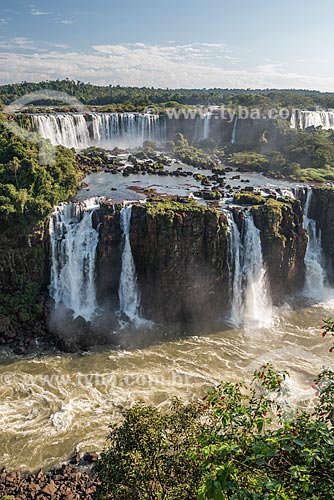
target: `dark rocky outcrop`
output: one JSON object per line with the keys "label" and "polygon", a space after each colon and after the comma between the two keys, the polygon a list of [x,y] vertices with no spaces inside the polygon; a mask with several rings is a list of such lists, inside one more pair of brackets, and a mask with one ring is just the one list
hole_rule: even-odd
{"label": "dark rocky outcrop", "polygon": [[273,302],[278,303],[287,295],[302,289],[305,275],[305,270],[304,259],[306,251],[308,238],[305,230],[303,227],[303,214],[300,202],[296,200],[287,202],[279,202],[270,198],[265,204],[252,208],[255,225],[261,230],[261,237],[263,257],[266,264]]}
{"label": "dark rocky outcrop", "polygon": [[[24,474],[19,471],[14,471],[10,472],[3,469],[0,473],[0,499],[3,496],[16,500],[96,500],[100,482],[98,478],[92,471],[90,465],[82,460],[84,467],[64,464],[62,467],[53,470],[47,473],[40,471],[33,474]],[[88,457],[90,462],[96,462],[95,458]]]}
{"label": "dark rocky outcrop", "polygon": [[[261,153],[269,153],[276,150],[280,150],[284,144],[284,137],[281,132],[282,128],[289,128],[289,122],[282,120],[268,119],[258,116],[254,119],[246,116],[238,118],[236,133],[236,143],[232,148],[237,150],[240,149],[253,150],[255,145]],[[208,139],[213,141],[217,146],[231,146],[232,137],[235,120],[223,112],[218,111],[214,112],[210,120],[209,134]],[[201,118],[188,117],[186,117],[181,112],[178,118],[170,118],[166,120],[167,128],[167,141],[175,140],[176,134],[182,134],[188,141],[193,141],[196,136],[196,129],[201,126]]]}
{"label": "dark rocky outcrop", "polygon": [[[191,209],[179,203],[176,207],[170,208],[162,203],[160,207],[153,204],[141,205],[136,203],[132,209],[130,240],[141,294],[142,317],[160,322],[192,323],[196,321],[207,321],[211,318],[219,319],[228,305],[227,234],[227,224],[226,217],[212,209],[193,204]],[[115,212],[113,207],[104,206],[98,211],[98,216],[101,221],[97,263],[97,292],[102,304],[114,310],[118,308],[118,292],[120,275],[122,235],[120,225],[119,206]]]}
{"label": "dark rocky outcrop", "polygon": [[14,344],[24,350],[29,347],[31,339],[43,337],[46,333],[46,318],[48,310],[47,287],[49,283],[49,245],[46,231],[38,229],[30,236],[14,233],[9,236],[9,230],[0,236],[0,344]]}
{"label": "dark rocky outcrop", "polygon": [[144,206],[134,206],[132,216],[131,245],[136,266],[144,316],[157,321],[187,323],[219,321],[227,311],[229,300],[229,276],[227,267],[228,243],[226,217],[212,209],[199,208],[195,206],[193,210],[185,210],[181,208],[176,211],[149,209]]}
{"label": "dark rocky outcrop", "polygon": [[[190,324],[198,322],[221,321],[228,311],[230,300],[230,275],[228,267],[228,231],[226,215],[214,209],[201,207],[195,204],[190,208],[179,203],[174,206],[163,203],[135,204],[132,210],[130,239],[141,295],[142,316],[157,322]],[[304,281],[304,259],[307,243],[307,236],[302,224],[303,216],[300,202],[291,200],[282,202],[270,199],[263,204],[248,208],[252,211],[256,226],[260,229],[264,260],[266,264],[274,303],[279,303],[285,296],[302,288]],[[100,209],[101,234],[98,252],[98,280],[97,285],[99,297],[108,297],[113,306],[117,308],[122,236],[119,225],[119,213],[112,208],[105,208]],[[241,208],[234,210],[234,216],[241,232],[244,212]]]}
{"label": "dark rocky outcrop", "polygon": [[327,261],[329,279],[334,283],[334,188],[328,187],[321,188],[313,188],[313,194],[311,199],[309,216],[316,221],[317,227],[321,232],[321,242],[324,254]]}

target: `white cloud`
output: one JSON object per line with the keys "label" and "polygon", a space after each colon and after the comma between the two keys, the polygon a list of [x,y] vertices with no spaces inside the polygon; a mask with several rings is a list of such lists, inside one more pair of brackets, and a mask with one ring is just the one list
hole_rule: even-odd
{"label": "white cloud", "polygon": [[34,50],[38,48],[35,42],[28,38],[24,37],[14,37],[16,38],[8,39],[10,40],[0,42],[0,48],[5,49],[9,49],[9,50],[13,49]]}
{"label": "white cloud", "polygon": [[[21,50],[38,51],[45,52],[50,50],[50,48],[61,49],[68,49],[67,45],[60,43],[53,43],[42,41],[35,41],[25,37],[15,37],[8,40],[2,41],[0,43],[0,49],[13,50]],[[15,57],[15,53],[11,55]]]}
{"label": "white cloud", "polygon": [[0,25],[4,24],[8,24],[8,20],[10,19],[7,18],[0,18]]}
{"label": "white cloud", "polygon": [[73,23],[73,21],[72,20],[64,19],[66,20],[61,20],[60,23],[66,25],[72,25]]}
{"label": "white cloud", "polygon": [[[231,50],[220,44],[167,44],[163,45],[139,43],[135,44],[94,45],[92,53],[87,53],[53,50],[44,41],[42,50],[34,54],[6,52],[0,54],[0,83],[25,80],[32,81],[67,77],[100,84],[165,87],[175,88],[182,87],[195,88],[214,87],[263,88],[303,88],[325,90],[331,90],[334,86],[334,74],[327,76],[320,76],[316,73],[302,74],[285,70],[284,66],[267,62],[251,69],[244,69],[241,64]],[[27,39],[16,39],[16,49],[32,47],[37,43]],[[6,48],[3,41],[1,48]]]}
{"label": "white cloud", "polygon": [[36,16],[49,15],[50,13],[46,11],[44,11],[38,10],[32,7],[31,6],[30,14],[34,16]]}

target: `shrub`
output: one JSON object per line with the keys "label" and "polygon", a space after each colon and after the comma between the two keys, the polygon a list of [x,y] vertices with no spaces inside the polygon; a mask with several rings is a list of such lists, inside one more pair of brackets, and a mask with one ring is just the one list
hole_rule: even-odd
{"label": "shrub", "polygon": [[199,462],[195,460],[190,460],[189,450],[197,446],[199,437],[203,431],[203,426],[200,419],[202,411],[201,406],[196,403],[185,405],[175,399],[167,412],[163,413],[156,408],[142,404],[137,404],[125,412],[123,423],[117,426],[112,426],[108,439],[111,444],[102,457],[97,468],[102,484],[100,498],[116,500],[195,500],[201,477],[201,470]]}
{"label": "shrub", "polygon": [[268,165],[268,161],[267,157],[261,154],[254,152],[249,152],[244,152],[232,153],[228,159],[229,164],[238,167],[242,167],[248,170],[255,171],[265,171]]}
{"label": "shrub", "polygon": [[[165,414],[153,407],[138,404],[125,412],[124,420],[119,426],[113,426],[109,438],[110,444],[97,467],[102,483],[100,498],[107,500],[270,500],[332,500],[334,481],[334,448],[333,444],[334,404],[334,372],[325,369],[317,377],[314,388],[318,397],[313,409],[309,411],[293,409],[288,404],[285,380],[287,372],[277,373],[270,363],[255,371],[251,384],[226,382],[221,384],[206,395],[201,406],[193,403],[185,405],[176,400]],[[333,322],[324,324],[325,332],[333,332]]]}
{"label": "shrub", "polygon": [[233,201],[235,204],[244,205],[258,205],[263,204],[265,203],[265,199],[259,195],[258,195],[251,193],[243,192],[245,193],[235,193],[234,196]]}

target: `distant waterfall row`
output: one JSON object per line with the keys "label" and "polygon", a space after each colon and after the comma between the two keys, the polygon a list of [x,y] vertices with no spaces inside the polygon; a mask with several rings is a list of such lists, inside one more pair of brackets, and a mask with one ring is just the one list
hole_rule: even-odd
{"label": "distant waterfall row", "polygon": [[108,148],[119,147],[119,148],[142,147],[144,142],[148,140],[154,141],[158,143],[162,143],[166,141],[166,123],[165,118],[150,114],[128,113],[90,113],[86,114],[78,113],[57,113],[55,114],[36,114],[30,116],[32,129],[46,139],[49,139],[53,145],[62,145],[69,148],[82,149],[91,146],[96,146]]}
{"label": "distant waterfall row", "polygon": [[[209,112],[197,116],[195,123],[194,135],[193,140],[196,142],[204,141],[212,137],[213,131],[213,124],[217,122],[220,117],[219,115],[209,111]],[[230,138],[230,142],[232,145],[236,143],[237,139],[238,116],[235,116],[233,120],[233,124],[226,122],[230,127],[232,126]]]}
{"label": "distant waterfall row", "polygon": [[290,123],[292,128],[297,129],[301,129],[303,130],[309,127],[321,127],[327,130],[334,129],[334,110],[322,111],[297,110],[293,112],[292,111]]}

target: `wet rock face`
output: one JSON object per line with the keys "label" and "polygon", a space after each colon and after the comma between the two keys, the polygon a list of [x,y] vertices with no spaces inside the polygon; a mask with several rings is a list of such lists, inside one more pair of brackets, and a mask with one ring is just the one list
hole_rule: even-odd
{"label": "wet rock face", "polygon": [[46,312],[48,307],[47,294],[47,287],[49,283],[50,268],[49,263],[49,245],[47,236],[45,231],[39,229],[30,239],[26,236],[14,233],[9,237],[8,232],[0,235],[0,344],[18,344],[22,342],[26,344],[33,338],[42,336],[46,334]]}
{"label": "wet rock face", "polygon": [[306,232],[303,226],[303,214],[300,202],[296,200],[288,203],[279,203],[274,200],[270,200],[264,205],[259,206],[252,209],[255,224],[261,231],[261,237],[263,257],[266,264],[273,302],[278,303],[287,295],[302,289],[305,277],[305,270],[304,259],[308,240]]}
{"label": "wet rock face", "polygon": [[[302,289],[305,277],[305,270],[304,259],[308,240],[306,232],[303,227],[303,214],[300,202],[296,200],[288,203],[282,203],[269,199],[265,204],[252,207],[251,209],[256,227],[261,231],[261,239],[263,258],[266,265],[272,298],[274,304],[278,304],[288,295]],[[241,208],[234,208],[234,219],[241,234],[243,230],[243,221],[245,217],[245,211]]]}
{"label": "wet rock face", "polygon": [[[188,211],[150,211],[146,205],[134,205],[132,210],[130,240],[141,297],[142,316],[156,322],[190,324],[205,322],[221,322],[228,313],[231,293],[229,263],[229,241],[226,216],[211,209]],[[307,244],[307,236],[302,224],[303,216],[300,201],[281,203],[274,200],[269,200],[263,205],[251,207],[255,225],[260,229],[263,255],[267,267],[273,302],[277,305],[286,296],[303,288],[305,274],[304,260]],[[121,262],[121,245],[122,237],[119,225],[119,213],[111,214],[105,211],[100,213],[101,225],[97,276],[98,296],[105,297],[109,294],[116,309],[118,304],[118,291]],[[243,208],[234,210],[234,217],[241,233],[245,214]]]}
{"label": "wet rock face", "polygon": [[120,212],[115,210],[111,207],[106,206],[99,209],[96,213],[97,220],[96,223],[100,225],[100,237],[97,249],[97,260],[96,277],[98,285],[97,288],[97,299],[100,304],[111,310],[116,310],[118,307],[118,294],[122,254],[122,233],[120,225]]}
{"label": "wet rock face", "polygon": [[[261,119],[263,118],[254,119],[245,117],[238,119],[236,131],[236,147],[253,150],[256,144],[260,152],[267,153],[279,150],[284,146],[284,136],[280,134],[275,120]],[[218,111],[213,114],[210,120],[208,139],[212,140],[218,145],[231,145],[235,118],[223,114]],[[175,135],[181,133],[188,140],[193,141],[196,136],[196,129],[201,126],[201,118],[185,118],[181,113],[178,119],[174,118],[170,118],[166,120],[167,130],[167,141],[175,140]]]}
{"label": "wet rock face", "polygon": [[[223,316],[229,301],[229,288],[227,263],[228,241],[225,215],[219,215],[211,209],[169,213],[150,214],[146,206],[134,205],[132,210],[130,240],[141,297],[142,317],[160,322],[192,323],[198,321],[217,320]],[[115,297],[118,292],[121,257],[120,253],[121,235],[119,228],[119,214],[112,216],[104,214],[101,226],[98,265],[97,273],[99,277],[97,286],[99,296],[109,293]],[[114,271],[110,270],[112,259],[114,263]]]}
{"label": "wet rock face", "polygon": [[131,242],[139,283],[144,314],[157,321],[189,323],[222,319],[229,302],[229,278],[227,266],[228,243],[226,217],[209,210],[198,212],[176,213],[171,221],[169,214],[150,215],[143,207],[134,207],[132,222]]}
{"label": "wet rock face", "polygon": [[334,281],[334,188],[313,188],[313,195],[311,201],[309,216],[315,220],[318,228],[321,232],[321,242],[324,254],[327,260],[329,277],[333,284]]}

